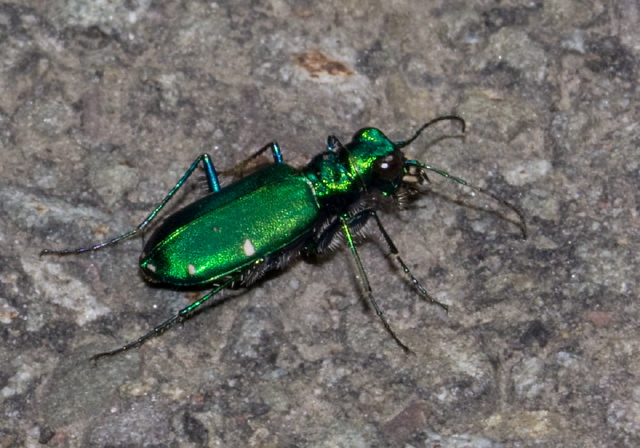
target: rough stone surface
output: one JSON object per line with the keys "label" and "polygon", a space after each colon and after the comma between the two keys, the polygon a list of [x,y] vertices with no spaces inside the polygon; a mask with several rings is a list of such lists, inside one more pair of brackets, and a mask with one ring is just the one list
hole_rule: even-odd
{"label": "rough stone surface", "polygon": [[[281,1],[24,0],[0,5],[0,447],[29,446],[70,447],[551,447],[640,446],[640,323],[638,294],[640,175],[637,146],[639,142],[640,11],[636,1],[466,1],[350,0],[307,2]],[[467,138],[442,138],[460,133],[455,125],[440,123],[407,149],[408,154],[492,191],[524,208],[531,235],[523,242],[511,211],[433,174],[430,190],[406,211],[382,213],[382,219],[411,269],[435,297],[451,306],[449,314],[422,301],[373,240],[360,249],[376,295],[398,333],[416,353],[411,357],[398,348],[362,299],[348,251],[339,250],[311,264],[301,261],[132,352],[91,365],[88,356],[132,340],[203,293],[150,287],[137,272],[139,238],[104,251],[73,257],[39,257],[40,249],[78,247],[131,230],[159,202],[200,152],[210,152],[218,168],[228,169],[265,143],[277,139],[287,162],[299,167],[324,148],[329,133],[345,141],[362,126],[377,126],[395,140],[407,139],[425,120],[454,112],[466,118]],[[172,210],[203,193],[195,181]]]}

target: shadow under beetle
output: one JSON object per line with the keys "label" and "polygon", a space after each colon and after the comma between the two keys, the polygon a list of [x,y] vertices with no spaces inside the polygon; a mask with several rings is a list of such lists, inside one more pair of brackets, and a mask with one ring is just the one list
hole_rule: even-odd
{"label": "shadow under beetle", "polygon": [[40,255],[63,255],[94,251],[120,242],[144,231],[198,167],[203,164],[209,191],[207,195],[166,218],[150,236],[140,257],[140,268],[148,282],[179,286],[213,285],[210,292],[138,339],[111,351],[93,355],[92,360],[114,355],[139,346],[152,337],[162,333],[175,323],[184,321],[206,303],[214,304],[224,300],[218,293],[227,288],[250,285],[270,270],[283,268],[295,256],[317,254],[334,248],[345,240],[354,258],[363,292],[390,335],[406,351],[410,351],[394,332],[373,296],[371,287],[354,242],[354,236],[362,236],[371,228],[379,233],[388,251],[423,298],[447,310],[447,306],[434,299],[411,273],[376,213],[377,201],[383,196],[391,196],[401,208],[417,190],[418,185],[429,181],[426,171],[431,171],[493,198],[512,210],[518,215],[523,236],[527,234],[526,222],[522,210],[492,193],[419,161],[406,159],[401,149],[411,143],[431,124],[444,120],[459,121],[465,131],[465,121],[457,116],[442,116],[427,122],[408,140],[393,143],[377,128],[365,128],[357,132],[350,143],[344,145],[334,136],[328,136],[327,150],[315,156],[301,171],[284,163],[280,148],[275,141],[267,144],[241,163],[241,168],[269,149],[275,162],[221,189],[215,168],[208,153],[200,155],[162,201],[138,227],[109,241],[91,247],[68,250],[43,250]]}

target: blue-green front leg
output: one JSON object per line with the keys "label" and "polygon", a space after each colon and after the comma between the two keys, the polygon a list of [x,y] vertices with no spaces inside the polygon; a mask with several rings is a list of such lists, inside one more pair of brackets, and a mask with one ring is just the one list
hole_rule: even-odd
{"label": "blue-green front leg", "polygon": [[170,191],[156,208],[145,218],[143,222],[134,229],[124,234],[118,236],[110,240],[90,247],[73,249],[57,250],[43,249],[39,255],[62,255],[75,254],[97,250],[114,245],[139,233],[145,229],[165,206],[193,173],[202,161],[204,166],[207,183],[211,193],[215,193],[219,191],[220,187],[217,175],[213,164],[211,158],[208,154],[202,154],[196,159],[182,177]]}

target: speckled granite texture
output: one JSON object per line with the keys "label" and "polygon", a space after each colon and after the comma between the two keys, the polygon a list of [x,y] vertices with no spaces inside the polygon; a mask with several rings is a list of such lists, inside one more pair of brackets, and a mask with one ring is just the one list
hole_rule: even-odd
{"label": "speckled granite texture", "polygon": [[[25,0],[0,5],[0,447],[534,447],[640,447],[640,343],[638,289],[640,179],[638,161],[640,9],[635,1],[443,1],[373,0],[307,1]],[[401,352],[360,297],[350,253],[342,249],[313,263],[297,262],[261,283],[132,352],[92,365],[87,357],[135,338],[203,293],[151,287],[142,280],[136,265],[143,240],[132,240],[106,251],[74,257],[38,257],[40,249],[76,247],[117,235],[139,224],[201,152],[211,152],[218,167],[227,169],[269,141],[278,140],[288,163],[300,167],[324,147],[329,133],[346,141],[362,126],[377,126],[395,140],[408,138],[419,125],[437,115],[459,113],[469,123],[466,139],[443,137],[457,133],[455,125],[438,125],[407,149],[410,155],[489,189],[521,206],[529,218],[530,238],[523,242],[510,212],[435,175],[429,191],[406,211],[382,213],[382,219],[408,264],[434,296],[451,306],[448,316],[419,298],[373,240],[360,247],[375,293],[399,335],[415,350],[415,357]],[[203,193],[195,181],[173,209]]]}

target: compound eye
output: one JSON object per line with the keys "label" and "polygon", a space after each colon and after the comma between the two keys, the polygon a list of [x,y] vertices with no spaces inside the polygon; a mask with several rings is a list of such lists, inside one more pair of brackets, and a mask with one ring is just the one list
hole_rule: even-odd
{"label": "compound eye", "polygon": [[402,176],[404,169],[404,157],[400,151],[396,151],[391,154],[383,157],[381,157],[374,161],[373,166],[374,171],[378,177],[384,180],[392,180]]}

